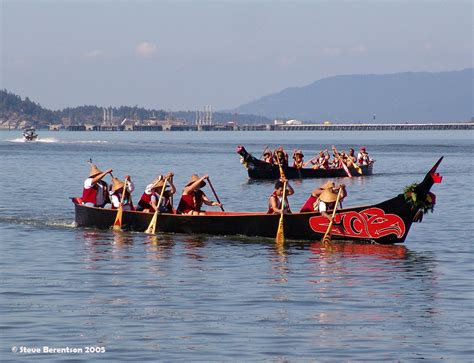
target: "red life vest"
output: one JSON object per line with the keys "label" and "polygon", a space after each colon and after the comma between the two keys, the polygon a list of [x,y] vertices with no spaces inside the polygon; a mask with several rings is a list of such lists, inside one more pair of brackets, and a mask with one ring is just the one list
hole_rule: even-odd
{"label": "red life vest", "polygon": [[313,212],[315,211],[314,207],[314,203],[318,200],[318,198],[313,196],[314,195],[310,195],[310,196],[305,203],[301,209],[300,212]]}
{"label": "red life vest", "polygon": [[188,213],[188,212],[196,210],[196,208],[194,198],[194,193],[190,193],[192,194],[182,195],[180,201],[178,205],[177,211],[180,213]]}
{"label": "red life vest", "polygon": [[146,194],[148,193],[144,192],[141,197],[138,203],[138,207],[140,210],[147,209],[153,209],[152,205],[151,204],[151,199],[153,195],[157,198],[157,194],[154,192],[150,193],[152,194]]}
{"label": "red life vest", "polygon": [[82,201],[85,203],[92,203],[97,206],[97,195],[99,187],[98,186],[99,182],[104,188],[103,187],[104,200],[104,204],[109,202],[110,200],[108,196],[107,189],[107,183],[101,180],[88,189],[84,188],[83,189]]}
{"label": "red life vest", "polygon": [[178,205],[177,212],[180,213],[187,213],[191,211],[201,211],[202,201],[204,193],[200,190],[196,190],[186,195],[182,195],[180,201]]}
{"label": "red life vest", "polygon": [[[270,202],[271,198],[275,198],[276,200],[276,204],[278,209],[281,209],[281,199],[277,196],[275,190],[271,195],[269,199],[269,207],[267,213],[268,214],[273,214],[274,212],[274,211]],[[285,195],[285,205],[284,212],[289,213],[291,213],[287,197]]]}

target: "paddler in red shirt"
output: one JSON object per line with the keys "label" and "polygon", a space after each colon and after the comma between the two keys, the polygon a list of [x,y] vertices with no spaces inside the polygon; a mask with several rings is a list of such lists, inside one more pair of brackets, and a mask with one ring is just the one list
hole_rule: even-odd
{"label": "paddler in red shirt", "polygon": [[221,206],[221,203],[215,201],[211,201],[201,189],[201,188],[205,186],[206,184],[204,180],[208,178],[207,174],[201,177],[195,174],[193,174],[191,178],[185,186],[177,209],[177,213],[181,214],[198,215],[202,215],[206,214],[201,209],[203,203],[209,206]]}
{"label": "paddler in red shirt", "polygon": [[287,197],[294,194],[294,191],[290,184],[289,184],[287,179],[282,178],[275,183],[273,194],[270,195],[268,202],[268,209],[267,214],[280,214],[282,211],[282,201],[283,197],[284,183],[286,182],[287,189],[285,195],[285,200],[283,212],[287,214],[291,212],[289,204]]}
{"label": "paddler in red shirt", "polygon": [[293,167],[299,169],[303,168],[304,164],[303,157],[304,159],[304,156],[302,150],[295,150],[293,156],[294,161],[293,163]]}
{"label": "paddler in red shirt", "polygon": [[91,163],[89,176],[84,182],[83,190],[82,199],[83,204],[90,206],[103,208],[107,203],[110,203],[108,188],[108,186],[106,182],[102,180],[106,175],[112,173],[113,169],[109,169],[104,172],[98,169],[96,165]]}

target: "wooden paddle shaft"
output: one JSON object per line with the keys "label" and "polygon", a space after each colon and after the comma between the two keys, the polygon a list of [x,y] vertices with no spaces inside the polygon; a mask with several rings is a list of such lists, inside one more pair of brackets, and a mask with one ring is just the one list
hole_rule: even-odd
{"label": "wooden paddle shaft", "polygon": [[150,223],[148,227],[145,231],[145,233],[151,234],[155,234],[157,217],[159,212],[159,208],[163,197],[166,186],[166,184],[168,181],[169,177],[166,177],[164,181],[157,205],[156,206],[155,212]]}
{"label": "wooden paddle shaft", "polygon": [[331,220],[328,226],[328,228],[322,240],[324,241],[327,237],[328,235],[331,231],[334,219],[336,213],[337,207],[340,197],[342,190],[342,188],[340,188],[336,199],[334,209],[333,211]]}
{"label": "wooden paddle shaft", "polygon": [[212,191],[216,199],[216,200],[220,205],[221,210],[224,211],[224,209],[215,190],[211,182],[209,177],[207,177],[207,180]]}
{"label": "wooden paddle shaft", "polygon": [[284,210],[285,206],[286,190],[287,183],[285,180],[283,187],[283,192],[281,206],[279,223],[278,226],[275,240],[278,244],[284,242]]}

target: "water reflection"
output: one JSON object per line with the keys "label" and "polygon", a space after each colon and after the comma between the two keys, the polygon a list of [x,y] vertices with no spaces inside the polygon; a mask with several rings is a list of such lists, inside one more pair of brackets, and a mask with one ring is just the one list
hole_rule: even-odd
{"label": "water reflection", "polygon": [[272,268],[276,273],[276,281],[284,283],[288,283],[288,275],[289,271],[288,260],[288,250],[289,246],[284,242],[276,242],[272,246],[271,250],[270,259],[272,264]]}
{"label": "water reflection", "polygon": [[364,256],[368,256],[368,255],[384,259],[406,259],[408,249],[402,245],[388,245],[368,244],[346,243],[333,242],[326,245],[318,241],[310,244],[310,252],[323,258],[328,257],[332,254],[346,254],[352,257],[359,255]]}
{"label": "water reflection", "polygon": [[154,260],[166,260],[172,257],[173,248],[175,244],[174,240],[171,236],[165,235],[147,235],[144,242],[147,248],[147,257]]}
{"label": "water reflection", "polygon": [[183,239],[185,251],[186,251],[186,256],[194,260],[198,260],[200,261],[205,259],[205,255],[202,254],[201,251],[205,246],[206,242],[207,239],[203,236],[189,236]]}

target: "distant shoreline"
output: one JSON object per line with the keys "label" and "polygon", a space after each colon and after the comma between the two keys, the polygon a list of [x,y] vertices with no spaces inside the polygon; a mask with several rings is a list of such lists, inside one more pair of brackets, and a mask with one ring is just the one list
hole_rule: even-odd
{"label": "distant shoreline", "polygon": [[[474,122],[464,122],[462,123],[429,123],[367,124],[339,124],[335,125],[311,124],[251,124],[245,125],[225,124],[203,125],[188,124],[150,125],[129,125],[125,126],[119,125],[75,125],[71,126],[53,125],[49,127],[50,131],[149,131],[369,131],[424,130],[474,130]],[[4,130],[17,131],[22,129],[12,128],[0,128],[0,130]],[[46,128],[37,128],[40,130]]]}

